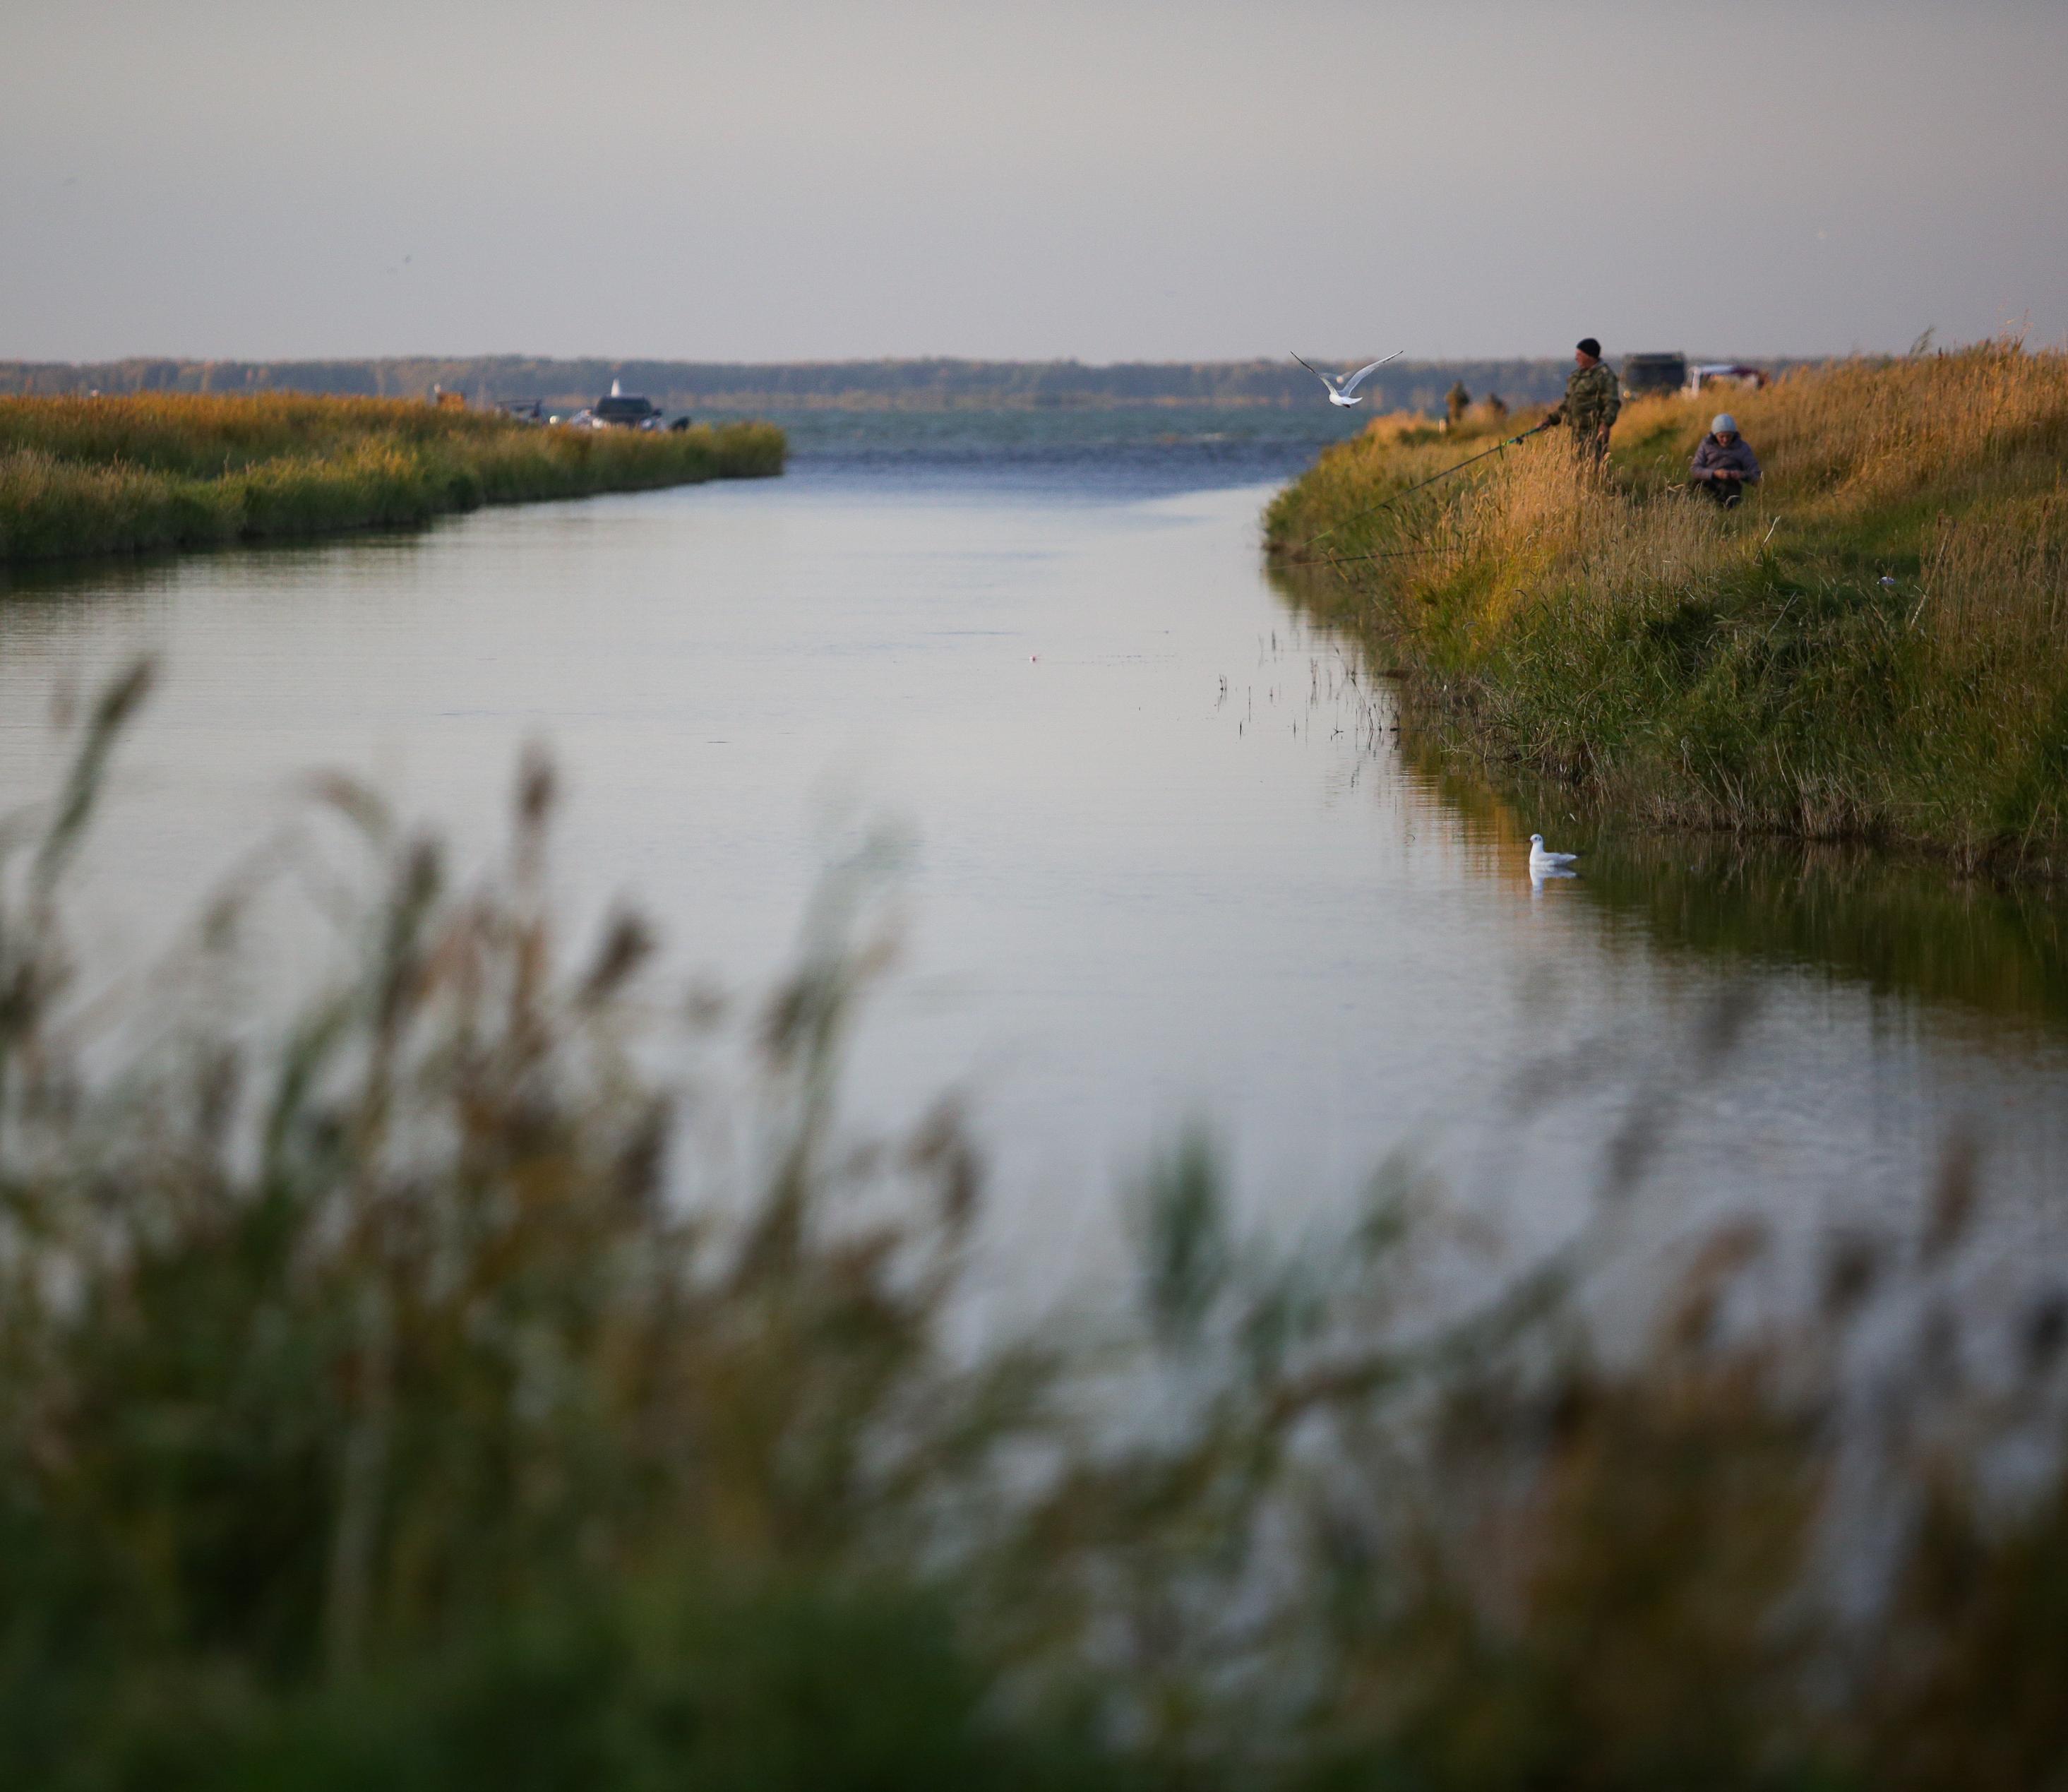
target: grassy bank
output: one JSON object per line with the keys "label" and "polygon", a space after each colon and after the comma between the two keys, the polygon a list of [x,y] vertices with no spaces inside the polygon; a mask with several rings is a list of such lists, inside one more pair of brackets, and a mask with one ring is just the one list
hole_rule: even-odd
{"label": "grassy bank", "polygon": [[67,556],[165,550],[421,523],[438,515],[478,507],[779,473],[785,454],[781,432],[755,422],[657,434],[540,429],[486,413],[442,409],[403,400],[142,395],[120,398],[0,398],[0,564]]}
{"label": "grassy bank", "polygon": [[1606,485],[1582,483],[1558,434],[1537,438],[1416,495],[1404,489],[1498,438],[1491,419],[1450,437],[1411,419],[1388,419],[1323,460],[1276,499],[1267,516],[1268,548],[1301,602],[1361,633],[1381,663],[1403,671],[1409,703],[1487,755],[1557,780],[1578,800],[1646,824],[1915,843],[1949,852],[1964,865],[2061,876],[2068,861],[2068,357],[1994,344],[1943,356],[1804,371],[1729,401],[1768,473],[1756,496],[1728,515],[1674,490],[1717,401],[1675,397],[1626,405],[1617,426]]}
{"label": "grassy bank", "polygon": [[[1410,1167],[1394,1166],[1329,1248],[1289,1256],[1235,1230],[1210,1151],[1180,1147],[1134,1193],[1134,1302],[1012,1338],[980,1326],[981,1164],[951,1110],[868,1146],[835,1122],[845,1024],[888,942],[869,918],[864,863],[831,882],[795,975],[738,1017],[655,987],[649,931],[629,914],[570,943],[547,903],[552,775],[535,761],[519,777],[508,866],[468,880],[360,787],[328,780],[311,821],[360,842],[356,903],[329,879],[319,901],[358,947],[284,1029],[258,1023],[241,942],[255,889],[232,886],[166,975],[108,986],[67,948],[67,878],[140,671],[103,695],[65,788],[0,825],[0,1782],[20,1792],[626,1791],[688,1785],[730,1792],[1332,1792],[1330,1789],[2027,1792],[2068,1770],[2068,1293],[2018,1223],[1996,1225],[1972,1152],[1952,1140],[1911,1216],[1785,1250],[1748,1222],[1661,1247],[1641,1210],[1647,1139],[1728,1043],[1740,1008],[1724,1000],[1632,1106],[1596,1218],[1550,1257],[1512,1255]],[[749,1085],[690,1072],[680,1027],[751,1042]],[[1620,1289],[1625,1344],[1590,1338],[1590,1291]]]}
{"label": "grassy bank", "polygon": [[[1653,942],[1732,969],[1786,963],[1880,991],[1902,992],[1986,1015],[2000,1033],[2033,1024],[2050,1030],[2068,1016],[2068,910],[2053,885],[2033,878],[1948,878],[1942,861],[1926,855],[1789,837],[1625,828],[1604,830],[1590,845],[1585,865],[1590,920],[1610,935],[1635,922]],[[1529,832],[1555,817],[1560,833],[1570,833],[1569,791],[1508,767],[1496,788],[1477,762],[1432,731],[1401,738],[1402,756],[1452,813],[1472,848],[1526,856]]]}

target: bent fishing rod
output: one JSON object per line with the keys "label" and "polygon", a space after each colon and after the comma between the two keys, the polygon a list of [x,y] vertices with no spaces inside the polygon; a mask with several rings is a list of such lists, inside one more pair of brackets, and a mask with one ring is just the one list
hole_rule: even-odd
{"label": "bent fishing rod", "polygon": [[1398,504],[1407,496],[1453,474],[1484,458],[1503,451],[1553,426],[1548,418],[1528,431],[1504,440],[1379,502],[1364,507],[1295,545],[1292,552],[1301,552],[1351,522]]}

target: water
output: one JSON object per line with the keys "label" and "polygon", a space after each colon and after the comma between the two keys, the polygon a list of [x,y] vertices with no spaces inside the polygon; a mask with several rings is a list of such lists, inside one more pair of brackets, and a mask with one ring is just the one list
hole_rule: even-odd
{"label": "water", "polygon": [[[1003,410],[972,409],[860,411],[804,407],[755,413],[784,427],[800,470],[837,468],[848,479],[875,478],[894,483],[979,482],[995,489],[1013,484],[1030,498],[1048,495],[1109,499],[1284,480],[1306,465],[1321,446],[1354,436],[1367,420],[1365,413],[1324,407],[1117,405],[1092,407],[1057,405]],[[720,422],[726,413],[704,411],[704,420]]]}
{"label": "water", "polygon": [[[62,755],[49,708],[143,650],[161,657],[161,690],[125,748],[78,924],[91,963],[148,963],[234,863],[305,826],[307,770],[348,769],[482,858],[497,848],[521,743],[548,741],[566,776],[558,882],[584,918],[633,894],[661,921],[674,967],[761,988],[788,959],[816,873],[857,833],[885,825],[912,843],[898,888],[906,950],[858,1039],[847,1106],[856,1126],[895,1123],[947,1088],[965,1092],[992,1165],[995,1273],[1042,1293],[1114,1273],[1120,1195],[1154,1152],[1194,1122],[1211,1129],[1255,1223],[1293,1236],[1341,1225],[1380,1163],[1399,1153],[1526,1237],[1554,1235],[1582,1209],[1634,1106],[1663,1125],[1645,1163],[1645,1215],[1666,1232],[1749,1203],[1789,1242],[1914,1216],[1946,1139],[1965,1129],[2042,1265],[2060,1246],[2057,1192],[2068,1138],[2068,995],[2054,904],[1955,890],[1932,870],[1683,841],[1581,840],[1557,814],[1520,813],[1398,742],[1389,698],[1271,589],[1257,560],[1258,511],[1316,442],[1268,417],[1167,442],[1170,418],[943,418],[826,425],[784,479],[480,513],[413,536],[94,570],[26,584],[0,609],[0,792],[46,790]],[[1584,878],[1533,890],[1523,869],[1529,832],[1594,850]],[[1688,1073],[1722,997],[1748,1002],[1737,1044],[1711,1073]]]}

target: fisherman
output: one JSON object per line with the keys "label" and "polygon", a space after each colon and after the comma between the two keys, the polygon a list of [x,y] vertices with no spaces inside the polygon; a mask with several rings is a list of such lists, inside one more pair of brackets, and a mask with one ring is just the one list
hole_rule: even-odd
{"label": "fisherman", "polygon": [[1598,474],[1606,465],[1610,430],[1621,407],[1617,374],[1602,360],[1599,340],[1590,336],[1582,339],[1576,346],[1574,372],[1569,375],[1564,398],[1540,426],[1549,429],[1562,424],[1569,430],[1575,456],[1583,468]]}
{"label": "fisherman", "polygon": [[1456,381],[1446,395],[1447,427],[1454,432],[1463,422],[1472,401],[1469,390],[1460,379]]}
{"label": "fisherman", "polygon": [[1691,462],[1689,488],[1728,509],[1740,503],[1744,487],[1759,483],[1762,472],[1756,456],[1740,433],[1735,417],[1727,412],[1713,417],[1709,433],[1699,445]]}

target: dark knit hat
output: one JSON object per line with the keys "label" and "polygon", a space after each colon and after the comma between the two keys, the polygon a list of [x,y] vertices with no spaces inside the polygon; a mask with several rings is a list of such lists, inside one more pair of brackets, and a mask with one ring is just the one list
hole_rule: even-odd
{"label": "dark knit hat", "polygon": [[1598,359],[1601,356],[1601,345],[1598,339],[1590,336],[1581,339],[1575,345],[1577,351]]}

